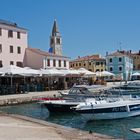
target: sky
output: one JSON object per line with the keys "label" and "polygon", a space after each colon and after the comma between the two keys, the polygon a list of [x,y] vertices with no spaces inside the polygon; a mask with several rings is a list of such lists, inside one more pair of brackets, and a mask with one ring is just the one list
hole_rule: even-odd
{"label": "sky", "polygon": [[18,25],[27,29],[29,34],[28,43],[30,47],[37,48],[47,51],[49,50],[49,41],[53,24],[55,18],[58,24],[59,30],[62,36],[63,42],[63,55],[66,56],[71,57],[71,59],[77,58],[79,56],[83,56],[95,54],[100,54],[105,57],[106,52],[111,53],[119,49],[124,50],[131,50],[135,52],[140,50],[140,0],[0,0],[1,7],[0,12],[0,19],[2,19],[17,23]]}

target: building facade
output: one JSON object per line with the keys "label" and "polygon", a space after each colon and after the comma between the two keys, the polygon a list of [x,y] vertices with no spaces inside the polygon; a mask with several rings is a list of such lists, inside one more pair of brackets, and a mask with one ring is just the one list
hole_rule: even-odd
{"label": "building facade", "polygon": [[130,80],[133,69],[133,60],[131,56],[129,55],[130,54],[124,51],[118,51],[116,52],[115,52],[106,56],[106,62],[107,70],[117,75],[118,76],[122,76],[120,77],[124,80]]}
{"label": "building facade", "polygon": [[23,65],[23,63],[25,51],[28,46],[28,33],[26,29],[20,27],[15,23],[8,22],[3,20],[0,20],[0,67],[4,66],[15,65],[22,67]]}
{"label": "building facade", "polygon": [[133,70],[136,71],[140,71],[140,51],[135,53],[131,53],[131,50],[130,53],[131,57],[132,55],[133,61]]}
{"label": "building facade", "polygon": [[26,67],[30,67],[35,69],[46,68],[53,68],[64,69],[64,68],[66,69],[67,68],[68,70],[69,66],[69,58],[64,56],[55,55],[55,54],[43,51],[39,49],[31,48],[27,48],[25,53],[24,66]]}
{"label": "building facade", "polygon": [[90,71],[95,72],[99,71],[100,72],[105,70],[106,68],[106,61],[103,57],[102,59],[101,56],[97,54],[98,55],[94,55],[82,57],[78,57],[77,59],[70,61],[70,68],[78,69],[81,68],[85,68]]}

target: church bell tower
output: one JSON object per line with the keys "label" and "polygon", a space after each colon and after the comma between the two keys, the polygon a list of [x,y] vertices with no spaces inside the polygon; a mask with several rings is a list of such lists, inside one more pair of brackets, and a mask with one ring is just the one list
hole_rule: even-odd
{"label": "church bell tower", "polygon": [[50,37],[50,47],[49,51],[50,53],[54,53],[54,54],[62,56],[62,38],[58,29],[57,23],[55,19],[54,22],[51,36]]}

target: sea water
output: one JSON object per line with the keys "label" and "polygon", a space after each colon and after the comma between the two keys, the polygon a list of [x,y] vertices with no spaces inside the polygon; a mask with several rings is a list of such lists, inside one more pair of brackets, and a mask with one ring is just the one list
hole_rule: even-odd
{"label": "sea water", "polygon": [[31,103],[33,104],[26,104],[11,106],[1,107],[0,110],[8,113],[17,114],[28,116],[35,118],[62,125],[74,128],[77,128],[82,130],[95,132],[112,136],[116,138],[131,139],[140,139],[140,134],[136,134],[130,131],[130,129],[135,128],[139,128],[140,126],[140,116],[127,118],[123,119],[109,120],[88,121],[79,114],[73,113],[52,113],[50,114],[48,110],[44,106],[40,106],[42,105],[35,103]]}

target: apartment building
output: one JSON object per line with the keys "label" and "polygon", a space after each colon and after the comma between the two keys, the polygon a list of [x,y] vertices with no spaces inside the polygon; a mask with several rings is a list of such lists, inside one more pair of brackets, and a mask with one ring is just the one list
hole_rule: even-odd
{"label": "apartment building", "polygon": [[85,68],[90,71],[95,72],[100,71],[100,72],[105,70],[106,68],[106,60],[103,58],[98,54],[97,55],[93,55],[81,57],[78,57],[78,58],[71,61],[70,62],[70,68],[78,69],[81,68]]}
{"label": "apartment building", "polygon": [[23,62],[24,58],[25,50],[28,46],[28,34],[27,29],[20,27],[15,23],[10,22],[2,20],[0,20],[0,67],[5,66],[12,65],[16,65],[21,67],[23,66]]}
{"label": "apartment building", "polygon": [[130,80],[133,69],[133,59],[129,53],[129,52],[122,51],[118,51],[113,53],[112,53],[106,56],[106,62],[107,70],[119,76],[122,76],[120,77],[124,80]]}

